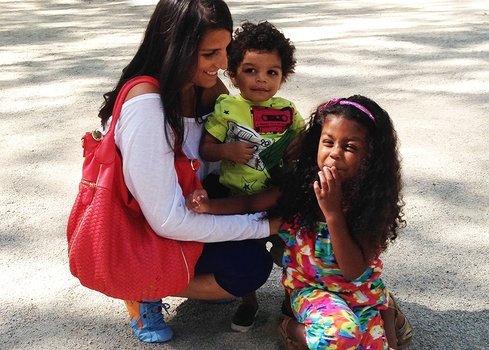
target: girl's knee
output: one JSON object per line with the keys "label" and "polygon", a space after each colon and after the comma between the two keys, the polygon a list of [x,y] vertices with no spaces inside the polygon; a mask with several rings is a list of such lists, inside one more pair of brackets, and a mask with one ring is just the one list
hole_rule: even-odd
{"label": "girl's knee", "polygon": [[308,344],[311,349],[357,349],[361,343],[363,335],[360,326],[357,321],[348,318],[338,317],[331,320],[331,322],[327,322],[323,325],[321,333],[319,336],[314,335],[310,336],[308,334]]}
{"label": "girl's knee", "polygon": [[336,345],[338,349],[345,349],[356,348],[361,344],[363,334],[358,323],[354,321],[350,320],[345,320],[339,327],[337,331],[334,344]]}

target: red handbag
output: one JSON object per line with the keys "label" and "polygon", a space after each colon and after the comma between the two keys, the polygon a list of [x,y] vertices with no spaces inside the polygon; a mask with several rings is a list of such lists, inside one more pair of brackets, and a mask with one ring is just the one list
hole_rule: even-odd
{"label": "red handbag", "polygon": [[[127,300],[150,300],[178,294],[186,289],[194,274],[194,267],[202,251],[203,244],[198,242],[187,242],[168,239],[158,236],[147,223],[137,202],[132,196],[124,183],[121,156],[114,139],[114,130],[128,91],[137,84],[145,82],[158,86],[157,80],[148,76],[139,76],[127,82],[122,88],[115,102],[112,118],[108,132],[102,138],[95,132],[88,132],[83,136],[84,160],[79,191],[69,217],[67,228],[68,250],[70,271],[86,287],[103,293],[111,297]],[[181,149],[176,149],[175,166],[179,182],[185,196],[197,188],[202,188],[196,173],[199,161],[188,159]]]}

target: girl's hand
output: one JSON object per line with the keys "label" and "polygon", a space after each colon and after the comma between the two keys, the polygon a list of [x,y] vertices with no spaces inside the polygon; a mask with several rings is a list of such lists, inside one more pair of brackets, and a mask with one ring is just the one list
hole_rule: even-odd
{"label": "girl's hand", "polygon": [[255,146],[251,143],[239,141],[223,144],[222,144],[226,149],[226,159],[238,163],[245,164],[252,158],[255,151]]}
{"label": "girl's hand", "polygon": [[186,198],[186,206],[191,210],[197,213],[208,213],[210,209],[209,199],[207,193],[204,189],[198,189],[194,191]]}
{"label": "girl's hand", "polygon": [[348,280],[353,280],[359,277],[369,265],[369,260],[365,256],[361,248],[351,237],[345,217],[342,211],[342,188],[337,169],[334,165],[332,168],[323,167],[319,173],[319,181],[314,181],[314,189],[318,203],[326,221],[330,235],[331,242],[338,265],[344,277]]}
{"label": "girl's hand", "polygon": [[317,200],[321,210],[326,217],[326,213],[338,212],[342,212],[342,191],[341,182],[335,165],[330,168],[324,166],[319,172],[319,181],[315,181],[313,185]]}

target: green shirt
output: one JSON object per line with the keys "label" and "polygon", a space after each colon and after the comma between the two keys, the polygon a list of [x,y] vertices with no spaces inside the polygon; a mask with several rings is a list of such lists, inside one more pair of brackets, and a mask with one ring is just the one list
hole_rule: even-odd
{"label": "green shirt", "polygon": [[[231,96],[223,94],[218,97],[214,111],[206,121],[205,128],[210,134],[220,141],[226,143],[238,141],[243,141],[251,143],[256,147],[253,157],[246,165],[224,160],[221,162],[220,177],[220,182],[235,194],[252,194],[260,192],[266,188],[270,177],[266,165],[259,153],[270,147],[283,137],[287,131],[295,133],[304,128],[304,121],[293,103],[280,97],[275,97],[260,103],[254,103],[245,99],[241,95]],[[276,156],[282,157],[284,152],[276,152]]]}

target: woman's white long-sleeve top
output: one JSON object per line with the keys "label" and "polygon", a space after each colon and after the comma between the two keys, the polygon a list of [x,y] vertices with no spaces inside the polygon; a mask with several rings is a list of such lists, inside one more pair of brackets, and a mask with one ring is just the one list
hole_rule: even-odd
{"label": "woman's white long-sleeve top", "polygon": [[[178,183],[177,176],[174,166],[174,154],[167,141],[164,129],[164,117],[159,93],[148,93],[133,98],[124,103],[121,114],[115,130],[115,141],[122,154],[124,179],[128,188],[138,202],[148,222],[158,235],[173,239],[187,241],[214,242],[268,237],[269,233],[268,220],[261,220],[261,214],[243,215],[218,215],[198,214],[191,211],[185,206],[185,199]],[[200,159],[198,149],[202,131],[202,125],[196,123],[193,118],[184,118],[185,124],[185,137],[183,149],[187,157]],[[205,175],[205,165],[199,176]]]}

